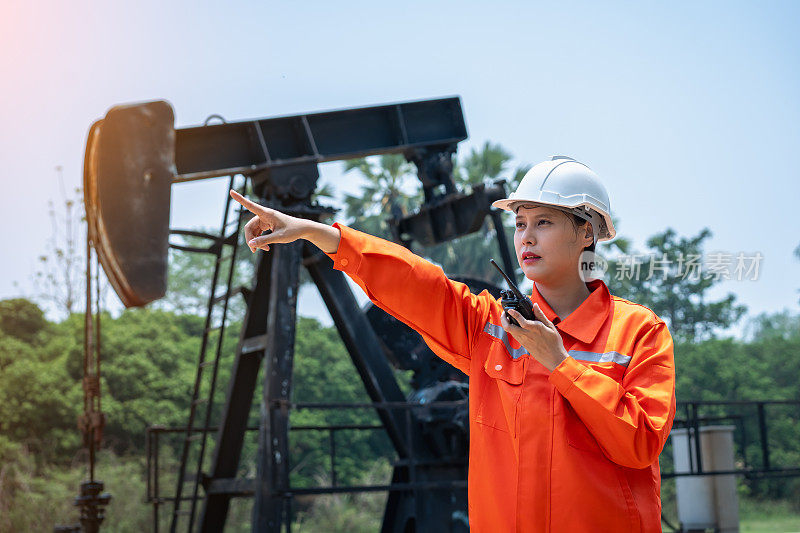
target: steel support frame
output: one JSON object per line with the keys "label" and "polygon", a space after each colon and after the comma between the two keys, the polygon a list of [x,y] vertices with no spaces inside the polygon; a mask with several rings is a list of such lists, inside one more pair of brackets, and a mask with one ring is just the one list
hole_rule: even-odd
{"label": "steel support frame", "polygon": [[270,317],[269,311],[273,306],[272,301],[277,295],[270,280],[278,273],[278,253],[265,254],[261,253],[258,258],[255,278],[255,285],[248,301],[248,306],[232,370],[213,458],[212,468],[205,488],[207,492],[199,523],[199,530],[207,533],[223,531],[232,495],[225,492],[209,491],[209,485],[216,480],[235,479],[239,465],[244,438],[260,366],[264,357],[267,346],[264,342],[259,346],[247,348],[250,344],[250,339],[266,338]]}
{"label": "steel support frame", "polygon": [[[199,523],[200,531],[209,532],[223,530],[230,502],[240,491],[233,490],[250,409],[255,391],[259,366],[263,363],[264,388],[261,402],[258,463],[253,514],[253,531],[279,531],[281,523],[288,523],[288,505],[281,495],[288,486],[288,404],[291,398],[291,390],[299,269],[303,260],[328,307],[340,334],[372,400],[378,402],[405,401],[378,339],[341,272],[333,269],[331,260],[309,243],[301,241],[276,247],[259,256],[255,288],[251,295],[230,382],[211,473],[205,484],[207,494]],[[378,409],[378,413],[398,453],[404,458],[408,446],[404,431],[405,420],[397,410]]]}
{"label": "steel support frame", "polygon": [[303,241],[296,242],[271,248],[272,270],[270,278],[270,300],[267,318],[266,349],[263,369],[264,384],[261,402],[258,447],[258,464],[252,515],[252,530],[257,531],[280,531],[281,524],[290,522],[289,500],[279,496],[289,488],[289,415],[288,404],[291,399],[291,384],[296,326],[296,311],[300,260]]}

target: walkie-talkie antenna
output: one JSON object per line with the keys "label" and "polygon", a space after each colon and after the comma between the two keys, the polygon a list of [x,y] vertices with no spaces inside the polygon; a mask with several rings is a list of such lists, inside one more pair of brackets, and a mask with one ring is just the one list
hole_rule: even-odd
{"label": "walkie-talkie antenna", "polygon": [[537,320],[533,311],[533,305],[530,299],[521,293],[517,286],[492,258],[490,261],[500,272],[506,280],[510,289],[501,291],[501,303],[506,312],[506,316],[511,324],[519,325],[517,321],[508,314],[508,309],[514,309],[520,313],[523,317],[529,320]]}
{"label": "walkie-talkie antenna", "polygon": [[522,297],[523,295],[517,286],[502,269],[494,260],[495,259],[490,259],[490,261],[497,269],[505,279],[510,288],[515,294],[518,297]]}

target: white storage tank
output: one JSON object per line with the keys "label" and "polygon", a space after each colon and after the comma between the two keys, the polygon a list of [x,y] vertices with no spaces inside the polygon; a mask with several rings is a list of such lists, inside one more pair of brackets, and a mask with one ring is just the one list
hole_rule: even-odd
{"label": "white storage tank", "polygon": [[[683,531],[712,529],[720,533],[739,532],[738,499],[736,487],[736,476],[732,474],[724,475],[697,475],[676,477],[676,490],[678,517]],[[726,471],[734,471],[734,442],[733,438],[734,426],[730,425],[704,426],[699,429],[701,454],[703,472]],[[678,428],[671,431],[673,449],[674,469],[676,473],[687,473],[692,471],[690,464],[697,470],[696,447],[694,440],[694,433],[685,428]]]}

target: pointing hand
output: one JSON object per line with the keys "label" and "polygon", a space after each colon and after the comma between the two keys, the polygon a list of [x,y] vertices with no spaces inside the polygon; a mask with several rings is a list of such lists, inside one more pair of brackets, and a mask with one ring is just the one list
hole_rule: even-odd
{"label": "pointing hand", "polygon": [[245,240],[253,253],[256,249],[269,250],[269,244],[278,243],[289,243],[304,237],[307,230],[309,221],[291,216],[276,210],[261,205],[251,201],[232,189],[230,193],[231,197],[255,215],[245,226]]}

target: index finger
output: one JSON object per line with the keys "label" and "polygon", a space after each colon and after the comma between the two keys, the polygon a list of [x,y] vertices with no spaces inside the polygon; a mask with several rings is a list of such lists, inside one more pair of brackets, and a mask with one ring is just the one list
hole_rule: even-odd
{"label": "index finger", "polygon": [[516,326],[509,321],[509,315],[507,315],[508,311],[504,310],[501,314],[500,319],[501,317],[501,325],[504,329],[508,331],[511,328],[517,328],[520,326]]}
{"label": "index finger", "polygon": [[231,188],[230,193],[231,197],[242,205],[250,211],[257,215],[264,212],[264,207],[246,198]]}

